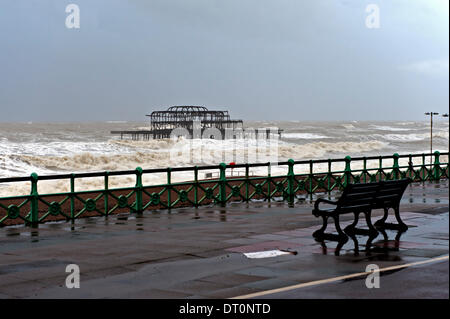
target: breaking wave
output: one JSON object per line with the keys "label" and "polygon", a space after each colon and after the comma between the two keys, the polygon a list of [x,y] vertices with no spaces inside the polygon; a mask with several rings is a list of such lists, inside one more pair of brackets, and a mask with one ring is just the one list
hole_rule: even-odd
{"label": "breaking wave", "polygon": [[377,130],[388,131],[409,131],[412,129],[406,128],[401,128],[389,126],[385,126],[371,125],[372,128]]}
{"label": "breaking wave", "polygon": [[[381,138],[389,141],[408,142],[415,142],[422,141],[430,139],[430,133],[419,134],[413,133],[411,134],[384,134],[386,135],[377,134],[373,135],[374,138],[381,139]],[[440,138],[444,139],[448,138],[448,131],[442,130],[443,131],[433,132],[433,138]]]}
{"label": "breaking wave", "polygon": [[[259,144],[255,141],[249,143],[244,140],[234,143],[230,140],[224,141],[208,140],[198,143],[194,140],[179,142],[168,141],[152,141],[152,143],[133,141],[114,141],[117,143],[138,148],[138,151],[127,154],[113,154],[101,155],[89,153],[61,156],[10,155],[5,157],[16,163],[22,163],[32,167],[61,172],[70,171],[93,171],[134,169],[138,166],[149,168],[157,168],[175,166],[182,163],[174,161],[173,154],[188,150],[194,153],[205,152],[214,152],[217,156],[211,160],[216,164],[222,162],[223,156],[245,154],[252,152],[273,152],[272,144]],[[303,159],[327,157],[331,154],[352,154],[379,150],[387,146],[387,143],[379,141],[371,141],[367,142],[340,142],[334,143],[316,142],[299,145],[280,142],[277,149],[282,161],[291,158],[298,159]],[[185,163],[189,165],[198,163]]]}
{"label": "breaking wave", "polygon": [[288,139],[326,139],[331,137],[323,135],[308,133],[282,133],[281,137]]}

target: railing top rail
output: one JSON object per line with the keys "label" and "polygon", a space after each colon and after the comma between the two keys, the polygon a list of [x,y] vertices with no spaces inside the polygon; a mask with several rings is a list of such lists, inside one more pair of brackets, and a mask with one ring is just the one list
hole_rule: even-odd
{"label": "railing top rail", "polygon": [[[54,180],[59,179],[82,178],[96,177],[115,176],[131,175],[136,173],[136,170],[124,170],[120,171],[107,171],[97,172],[75,173],[62,174],[42,175],[39,176],[39,180]],[[142,174],[157,173],[161,173],[185,171],[199,171],[203,170],[220,169],[222,165],[206,165],[202,166],[174,167],[147,169],[142,170]],[[243,168],[262,167],[272,165],[277,165],[282,166],[289,165],[290,161],[284,161],[272,163],[268,162],[260,163],[253,163],[229,165],[225,165],[226,168]],[[307,160],[292,161],[294,165],[329,163],[343,162],[347,161],[347,158],[337,158],[333,159]],[[351,158],[352,162],[357,161],[387,159],[391,159],[395,157],[395,153],[394,155],[387,155],[363,157],[357,157]],[[29,176],[23,176],[21,177],[14,177],[0,178],[0,183],[19,182],[25,182],[29,181],[33,178]],[[398,155],[398,158],[406,158],[427,157],[437,155],[434,153],[418,153],[410,154]],[[438,155],[448,156],[450,152],[443,152]]]}

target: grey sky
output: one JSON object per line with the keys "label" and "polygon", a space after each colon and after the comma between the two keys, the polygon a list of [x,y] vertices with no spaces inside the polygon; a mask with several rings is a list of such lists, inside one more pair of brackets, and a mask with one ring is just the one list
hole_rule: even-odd
{"label": "grey sky", "polygon": [[[448,0],[391,0],[381,1],[341,0],[123,0],[1,0],[0,8],[0,121],[144,120],[144,114],[172,105],[203,105],[213,108],[228,108],[233,116],[251,120],[404,120],[424,119],[423,112],[429,110],[448,113],[449,93],[449,23]],[[67,29],[65,8],[70,2],[79,5],[81,12],[81,29]],[[381,29],[365,28],[366,7],[370,2],[380,6]]]}

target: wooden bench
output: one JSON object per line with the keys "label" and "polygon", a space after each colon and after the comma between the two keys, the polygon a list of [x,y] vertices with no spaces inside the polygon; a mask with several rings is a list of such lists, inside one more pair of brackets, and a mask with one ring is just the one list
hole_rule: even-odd
{"label": "wooden bench", "polygon": [[[332,201],[320,198],[316,201],[312,212],[314,216],[323,218],[323,226],[312,234],[316,239],[321,240],[328,239],[340,241],[348,241],[347,233],[357,233],[368,234],[372,236],[379,233],[371,222],[371,213],[373,209],[384,209],[384,216],[374,224],[376,227],[403,230],[408,228],[405,223],[401,220],[399,211],[400,201],[406,188],[410,183],[411,179],[403,179],[395,181],[382,181],[373,183],[355,184],[349,184],[344,190],[340,198],[336,201]],[[354,217],[353,223],[345,228],[345,233],[341,228],[339,222],[339,215],[353,213]],[[390,208],[394,209],[398,224],[389,224],[385,222]],[[368,226],[368,230],[357,229],[356,227],[361,213],[365,215],[366,222]],[[325,233],[328,223],[328,218],[333,218],[336,230],[338,234]],[[324,209],[319,208],[320,203],[326,203],[336,206],[332,208]]]}

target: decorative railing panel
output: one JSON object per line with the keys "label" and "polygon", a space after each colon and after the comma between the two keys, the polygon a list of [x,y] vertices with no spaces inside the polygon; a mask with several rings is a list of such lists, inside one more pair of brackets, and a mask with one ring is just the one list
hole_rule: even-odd
{"label": "decorative railing panel", "polygon": [[[207,204],[215,204],[226,205],[227,202],[260,200],[273,201],[286,201],[292,205],[296,199],[304,199],[316,193],[330,193],[336,190],[340,190],[349,183],[364,183],[385,180],[395,180],[408,177],[417,182],[434,181],[449,178],[448,154],[436,152],[432,154],[417,154],[370,157],[301,161],[290,160],[286,162],[270,163],[243,164],[185,167],[158,169],[143,169],[139,167],[135,170],[127,171],[101,172],[39,176],[33,172],[30,177],[0,178],[0,185],[23,182],[28,182],[32,185],[28,195],[0,197],[0,225],[22,224],[34,225],[51,220],[73,220],[86,216],[107,216],[114,213],[129,212],[139,214],[146,210],[161,209],[168,209],[187,206],[196,207]],[[38,192],[39,181],[69,180],[70,190],[66,192],[42,194]],[[103,178],[104,184],[102,189],[83,191],[75,190],[76,180],[95,178]],[[114,188],[110,187],[110,177],[133,175],[135,179],[135,185],[131,187]],[[166,174],[167,182],[159,185],[144,185],[143,176],[148,174]],[[192,172],[194,177],[192,181],[172,182],[172,175],[177,172]],[[210,179],[199,179],[199,173],[212,170],[219,171],[218,178]],[[253,168],[267,168],[267,174],[257,177],[249,171]],[[273,176],[271,172],[275,166],[286,167],[286,174]],[[227,176],[227,170],[244,169],[244,174]],[[295,173],[297,167],[303,167],[303,172]],[[333,165],[342,166],[342,169],[334,169]],[[407,161],[407,165],[400,165],[400,161]],[[441,161],[443,157],[447,158],[446,162]],[[372,164],[377,160],[377,165]]]}

